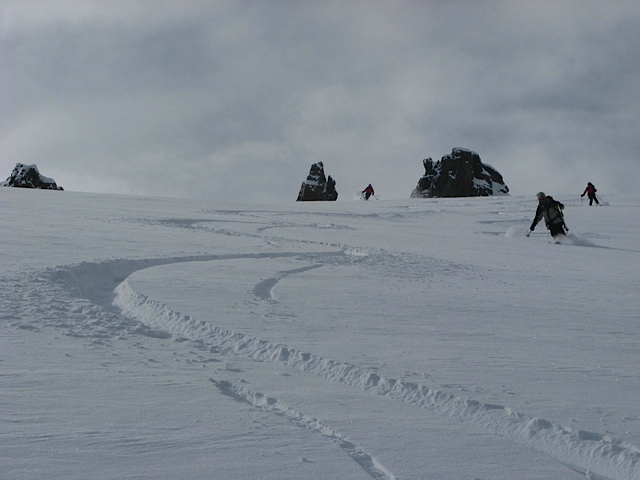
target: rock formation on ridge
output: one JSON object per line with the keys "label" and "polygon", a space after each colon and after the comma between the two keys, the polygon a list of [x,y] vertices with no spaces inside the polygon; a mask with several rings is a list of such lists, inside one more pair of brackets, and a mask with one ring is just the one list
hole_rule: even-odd
{"label": "rock formation on ridge", "polygon": [[26,165],[19,163],[17,163],[9,178],[0,184],[0,186],[10,187],[43,189],[58,190],[63,190],[63,188],[58,186],[55,181],[51,178],[41,175],[36,165]]}
{"label": "rock formation on ridge", "polygon": [[420,178],[416,187],[411,194],[411,198],[454,197],[463,197],[501,195],[508,195],[509,190],[499,172],[489,165],[482,163],[479,154],[463,148],[454,148],[450,154],[445,156],[439,161],[435,162],[430,158],[423,160],[425,171],[424,176]]}
{"label": "rock formation on ridge", "polygon": [[325,177],[323,162],[318,162],[312,165],[307,179],[302,184],[296,201],[333,201],[337,200],[338,194],[335,187],[336,183],[331,177]]}

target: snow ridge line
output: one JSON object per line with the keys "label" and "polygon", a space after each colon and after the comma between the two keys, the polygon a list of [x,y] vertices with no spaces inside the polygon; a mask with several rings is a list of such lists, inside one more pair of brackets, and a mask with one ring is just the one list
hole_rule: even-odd
{"label": "snow ridge line", "polygon": [[339,362],[225,329],[183,315],[133,290],[125,279],[116,289],[114,303],[119,306],[124,314],[135,318],[144,324],[187,339],[203,341],[215,347],[266,362],[272,362],[361,389],[379,395],[400,400],[454,419],[484,431],[492,433],[545,454],[572,469],[593,480],[640,479],[640,448],[597,433],[570,429],[549,421],[516,412],[505,406],[485,403],[458,396],[411,382],[386,377],[350,364]]}
{"label": "snow ridge line", "polygon": [[318,433],[334,442],[352,458],[368,475],[377,480],[395,480],[395,476],[391,473],[373,457],[360,447],[356,445],[334,429],[315,418],[300,413],[289,406],[272,397],[268,397],[261,393],[252,391],[244,387],[233,384],[228,381],[222,381],[210,379],[221,392],[237,401],[248,403],[259,409],[275,414],[292,422],[299,427]]}

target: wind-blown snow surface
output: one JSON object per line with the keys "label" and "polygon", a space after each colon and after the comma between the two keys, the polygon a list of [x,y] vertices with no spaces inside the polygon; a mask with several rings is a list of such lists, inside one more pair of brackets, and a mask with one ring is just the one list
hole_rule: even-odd
{"label": "wind-blown snow surface", "polygon": [[579,196],[553,195],[566,204],[565,215],[573,237],[556,246],[542,228],[525,238],[536,205],[535,198],[516,197],[353,202],[300,202],[283,205],[209,205],[183,200],[2,189],[0,225],[0,477],[4,479],[313,479],[640,479],[640,300],[640,196],[611,196],[606,207],[581,206]]}

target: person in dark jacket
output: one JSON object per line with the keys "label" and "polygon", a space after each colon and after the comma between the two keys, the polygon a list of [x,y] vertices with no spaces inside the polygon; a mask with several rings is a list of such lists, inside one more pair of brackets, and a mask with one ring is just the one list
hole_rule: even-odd
{"label": "person in dark jacket", "polygon": [[535,217],[530,227],[530,230],[527,236],[533,231],[538,223],[544,218],[546,226],[553,238],[557,240],[557,237],[566,235],[567,230],[562,212],[564,208],[563,204],[555,200],[550,196],[546,196],[544,192],[540,192],[536,195],[539,202],[535,215]]}
{"label": "person in dark jacket", "polygon": [[591,207],[594,200],[598,206],[599,202],[596,195],[597,190],[595,186],[590,182],[588,182],[588,184],[583,193],[581,196],[582,198],[586,193],[589,199],[589,207],[590,205]]}
{"label": "person in dark jacket", "polygon": [[369,199],[371,195],[375,195],[374,190],[371,184],[369,184],[362,192],[365,198],[365,200],[368,200]]}

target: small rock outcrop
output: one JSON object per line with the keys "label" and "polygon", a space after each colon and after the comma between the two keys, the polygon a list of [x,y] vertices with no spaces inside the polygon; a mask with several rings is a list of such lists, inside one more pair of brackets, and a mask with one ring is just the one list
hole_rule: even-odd
{"label": "small rock outcrop", "polygon": [[312,165],[306,180],[302,184],[296,201],[333,201],[337,200],[338,194],[335,187],[336,183],[330,176],[326,178],[324,171],[323,162],[318,162]]}
{"label": "small rock outcrop", "polygon": [[435,162],[430,158],[423,160],[425,171],[424,176],[420,178],[416,187],[411,194],[411,198],[456,197],[489,196],[496,195],[508,195],[509,190],[499,172],[489,165],[482,163],[479,155],[472,151],[461,148],[454,148],[450,154],[445,156],[439,161]]}
{"label": "small rock outcrop", "polygon": [[2,186],[9,187],[42,189],[59,190],[63,190],[63,188],[58,186],[56,182],[51,178],[41,175],[36,165],[26,165],[18,163],[13,170],[9,178],[0,184]]}

